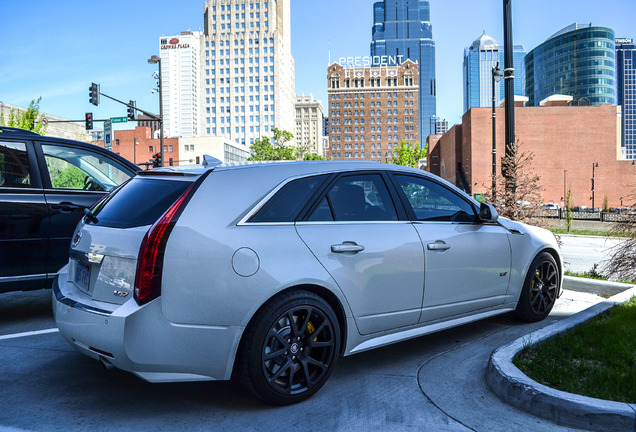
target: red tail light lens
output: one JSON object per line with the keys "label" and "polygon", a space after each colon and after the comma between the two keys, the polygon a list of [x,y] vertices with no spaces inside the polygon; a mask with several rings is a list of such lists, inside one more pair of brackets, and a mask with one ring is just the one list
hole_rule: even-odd
{"label": "red tail light lens", "polygon": [[134,297],[139,305],[143,305],[160,296],[164,253],[168,238],[194,186],[188,188],[180,197],[147,232],[142,242],[138,258],[135,280]]}

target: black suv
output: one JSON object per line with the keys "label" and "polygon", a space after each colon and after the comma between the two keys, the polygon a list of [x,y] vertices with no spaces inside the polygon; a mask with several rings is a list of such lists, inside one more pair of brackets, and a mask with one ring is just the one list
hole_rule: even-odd
{"label": "black suv", "polygon": [[89,207],[108,192],[133,176],[139,170],[137,166],[114,153],[92,144],[53,137],[45,137],[30,131],[0,126],[0,292],[33,290],[50,287],[56,272],[67,262],[72,233],[85,208]]}

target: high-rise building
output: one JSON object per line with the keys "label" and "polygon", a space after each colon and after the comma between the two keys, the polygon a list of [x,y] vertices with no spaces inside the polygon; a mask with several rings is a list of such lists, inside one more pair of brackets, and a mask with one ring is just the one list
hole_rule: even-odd
{"label": "high-rise building", "polygon": [[418,140],[419,133],[418,110],[418,67],[413,61],[408,60],[398,66],[346,68],[336,62],[328,67],[329,144],[330,148],[327,153],[327,158],[338,160],[364,159],[385,162],[391,161],[402,139],[414,145]]}
{"label": "high-rise building", "polygon": [[428,0],[382,0],[374,3],[374,20],[370,53],[373,60],[372,66],[380,66],[379,62],[385,55],[389,60],[394,58],[394,63],[400,63],[402,59],[410,59],[419,65],[419,132],[418,139],[422,147],[425,143],[427,136],[434,132],[431,128],[430,120],[436,113],[435,43],[432,36],[432,26],[430,20],[430,5]]}
{"label": "high-rise building", "polygon": [[575,23],[559,31],[528,53],[525,58],[526,72],[526,95],[529,99],[528,106],[538,106],[543,99],[556,94],[571,95],[577,103],[585,105],[616,104],[615,51],[614,31],[610,28],[594,26],[590,24],[580,25]]}
{"label": "high-rise building", "polygon": [[201,39],[201,79],[202,135],[220,136],[248,146],[262,136],[271,136],[274,127],[294,133],[295,117],[294,62],[291,53],[290,0],[207,0],[204,9],[204,35]]}
{"label": "high-rise building", "polygon": [[448,122],[446,119],[436,118],[435,120],[435,124],[434,135],[441,135],[445,134],[448,130],[449,126],[448,127]]}
{"label": "high-rise building", "polygon": [[189,137],[198,136],[200,132],[200,42],[202,36],[202,32],[192,32],[188,31],[176,36],[161,36],[160,41],[161,75],[161,92],[163,103],[163,112],[164,134],[168,137]]}
{"label": "high-rise building", "polygon": [[622,117],[621,122],[622,138],[621,149],[622,157],[626,159],[636,159],[636,44],[634,44],[633,39],[623,39],[615,39],[616,50],[617,104],[622,106]]}
{"label": "high-rise building", "polygon": [[[498,64],[502,74],[504,69],[504,46],[499,44],[484,32],[480,37],[464,50],[463,73],[464,80],[463,84],[464,112],[473,107],[490,107],[492,103],[492,70]],[[526,53],[522,45],[515,45],[513,49],[514,79],[514,94],[524,96],[525,74],[524,58]],[[500,79],[495,88],[495,98],[497,102],[503,98],[505,86],[504,80]]]}
{"label": "high-rise building", "polygon": [[309,153],[322,156],[323,152],[322,146],[323,144],[323,118],[322,103],[314,99],[312,95],[306,96],[296,96],[296,102],[295,106],[296,114],[296,125],[294,135],[296,146],[303,149]]}

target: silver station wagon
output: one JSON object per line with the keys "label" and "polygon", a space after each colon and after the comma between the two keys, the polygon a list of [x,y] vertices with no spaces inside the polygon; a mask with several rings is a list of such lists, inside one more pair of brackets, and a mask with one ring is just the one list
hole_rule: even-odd
{"label": "silver station wagon", "polygon": [[55,320],[62,335],[81,353],[154,382],[237,379],[259,398],[271,404],[289,404],[308,398],[322,387],[341,357],[507,312],[529,322],[547,317],[561,291],[562,262],[553,233],[498,217],[492,205],[480,204],[448,182],[420,170],[369,162],[318,162],[265,163],[233,167],[164,168],[141,173],[99,201],[81,220],[72,239],[69,263],[58,273],[53,290]]}

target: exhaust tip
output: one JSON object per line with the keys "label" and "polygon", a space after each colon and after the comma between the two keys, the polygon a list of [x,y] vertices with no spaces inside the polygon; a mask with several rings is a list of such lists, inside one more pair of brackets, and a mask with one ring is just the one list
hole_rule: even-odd
{"label": "exhaust tip", "polygon": [[116,367],[105,358],[100,356],[99,360],[105,370],[109,371],[115,368]]}

